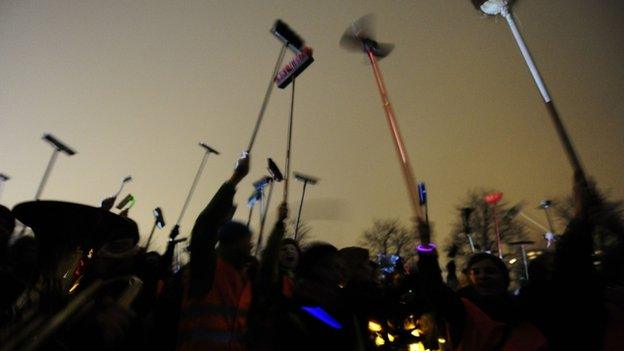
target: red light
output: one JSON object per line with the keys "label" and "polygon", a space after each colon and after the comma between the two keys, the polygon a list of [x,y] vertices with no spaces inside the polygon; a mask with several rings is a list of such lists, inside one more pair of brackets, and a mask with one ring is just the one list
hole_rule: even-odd
{"label": "red light", "polygon": [[496,192],[488,194],[484,197],[485,202],[491,205],[494,205],[502,199],[503,195],[503,193],[499,192]]}

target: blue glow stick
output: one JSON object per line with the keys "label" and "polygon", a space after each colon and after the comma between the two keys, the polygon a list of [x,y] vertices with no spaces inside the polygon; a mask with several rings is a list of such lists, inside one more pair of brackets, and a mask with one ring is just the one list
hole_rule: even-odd
{"label": "blue glow stick", "polygon": [[315,318],[319,320],[325,324],[335,329],[342,329],[342,325],[337,321],[323,309],[317,306],[302,306],[301,309]]}

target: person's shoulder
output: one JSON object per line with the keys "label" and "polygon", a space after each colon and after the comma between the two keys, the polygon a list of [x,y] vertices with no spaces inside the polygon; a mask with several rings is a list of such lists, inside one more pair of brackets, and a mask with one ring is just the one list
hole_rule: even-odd
{"label": "person's shoulder", "polygon": [[464,325],[461,338],[460,350],[484,350],[493,349],[496,345],[500,345],[504,337],[506,328],[505,324],[496,321],[492,319],[475,304],[465,297],[459,298],[464,306]]}
{"label": "person's shoulder", "polygon": [[539,329],[529,322],[521,322],[513,326],[511,333],[505,345],[504,350],[525,350],[529,351],[546,350],[548,344],[546,339]]}

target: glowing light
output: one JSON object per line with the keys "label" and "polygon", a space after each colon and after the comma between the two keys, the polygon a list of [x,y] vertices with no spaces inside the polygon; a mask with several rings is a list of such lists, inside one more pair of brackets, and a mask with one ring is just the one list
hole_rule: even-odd
{"label": "glowing light", "polygon": [[411,351],[425,351],[425,349],[424,345],[420,342],[416,343],[413,343],[408,345],[408,350]]}
{"label": "glowing light", "polygon": [[94,253],[94,249],[90,249],[87,255],[87,258],[91,259]]}
{"label": "glowing light", "polygon": [[504,194],[499,192],[495,192],[493,193],[487,194],[484,198],[485,202],[491,205],[495,205],[497,203],[502,199],[503,195]]}
{"label": "glowing light", "polygon": [[378,323],[374,321],[369,321],[368,323],[368,327],[370,331],[377,332],[381,332],[382,330],[382,326]]}
{"label": "glowing light", "polygon": [[377,336],[375,339],[375,345],[378,346],[383,346],[385,344],[385,340],[380,336]]}
{"label": "glowing light", "polygon": [[517,260],[518,259],[514,258],[510,260],[509,259],[509,264],[513,265],[513,264],[517,262]]}
{"label": "glowing light", "polygon": [[387,336],[387,337],[390,342],[394,342],[395,338],[392,334],[388,333]]}
{"label": "glowing light", "polygon": [[80,283],[79,281],[75,283],[74,283],[72,287],[69,289],[69,293],[72,294],[78,287]]}
{"label": "glowing light", "polygon": [[427,244],[421,244],[417,246],[417,251],[423,253],[431,253],[436,249],[436,245],[433,243],[429,243]]}
{"label": "glowing light", "polygon": [[414,322],[413,316],[409,316],[409,318],[405,319],[404,324],[404,329],[407,330],[411,330],[416,328],[416,326]]}
{"label": "glowing light", "polygon": [[322,322],[331,327],[335,329],[341,329],[343,326],[324,310],[320,307],[316,306],[302,306],[301,309]]}
{"label": "glowing light", "polygon": [[443,338],[438,338],[438,343],[441,344],[445,344],[446,342],[447,341]]}
{"label": "glowing light", "polygon": [[422,331],[419,329],[416,329],[412,330],[411,334],[416,337],[420,337],[422,335]]}

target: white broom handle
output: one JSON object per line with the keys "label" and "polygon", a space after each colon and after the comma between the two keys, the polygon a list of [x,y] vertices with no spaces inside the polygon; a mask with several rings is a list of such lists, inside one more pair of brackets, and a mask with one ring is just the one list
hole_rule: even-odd
{"label": "white broom handle", "polygon": [[509,11],[507,7],[504,7],[501,14],[506,20],[511,30],[515,40],[529,69],[532,76],[540,92],[545,103],[551,102],[551,99],[543,81],[540,74],[520,33],[517,27],[512,15]]}
{"label": "white broom handle", "polygon": [[542,230],[549,232],[550,230],[544,226],[521,211],[522,212],[519,212],[520,215],[531,223],[533,224]]}
{"label": "white broom handle", "polygon": [[503,7],[501,14],[507,21],[514,37],[518,45],[527,65],[544,101],[566,153],[571,163],[574,170],[579,173],[582,179],[586,182],[585,174],[582,166],[570,139],[547,90],[517,27],[512,15],[507,7]]}

